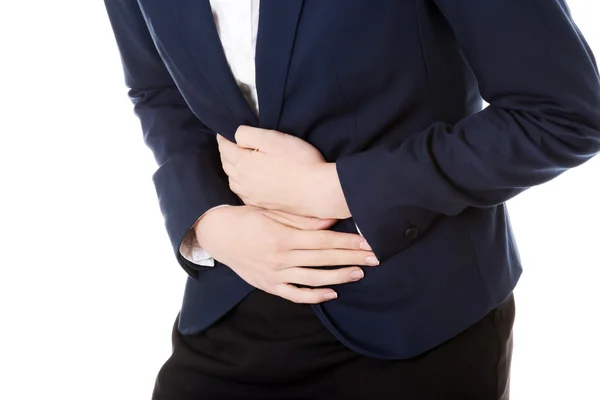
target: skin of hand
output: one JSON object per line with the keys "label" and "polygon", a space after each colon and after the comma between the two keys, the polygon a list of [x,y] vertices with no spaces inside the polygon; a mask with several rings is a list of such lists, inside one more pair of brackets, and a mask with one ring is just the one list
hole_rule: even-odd
{"label": "skin of hand", "polygon": [[[228,266],[249,284],[261,290],[297,303],[315,304],[337,298],[337,293],[327,286],[358,281],[364,277],[364,272],[359,266],[376,266],[379,262],[362,236],[349,233],[343,233],[325,230],[335,221],[301,217],[283,212],[266,210],[253,206],[244,205],[218,208],[210,211],[197,221],[194,227],[198,243],[218,261]],[[310,267],[354,265],[357,266],[334,269],[319,269]],[[310,286],[308,288],[300,288],[294,285]]]}
{"label": "skin of hand", "polygon": [[272,130],[241,126],[235,134],[236,144],[217,134],[217,139],[223,168],[229,179],[230,188],[247,204],[270,210],[278,210],[297,215],[310,216],[326,219],[330,218],[343,219],[351,217],[338,177],[335,163],[328,163],[314,146],[294,136]]}

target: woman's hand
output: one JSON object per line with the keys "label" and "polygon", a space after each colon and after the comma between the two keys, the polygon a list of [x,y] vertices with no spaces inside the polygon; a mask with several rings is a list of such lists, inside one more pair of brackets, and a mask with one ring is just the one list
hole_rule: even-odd
{"label": "woman's hand", "polygon": [[337,174],[335,164],[327,163],[315,147],[296,137],[275,131],[242,126],[235,134],[236,144],[219,135],[217,136],[223,168],[229,178],[230,188],[247,204],[271,210],[279,210],[298,215],[342,219],[351,217]]}
{"label": "woman's hand", "polygon": [[[194,227],[198,243],[215,259],[229,267],[248,283],[254,287],[297,303],[315,304],[336,298],[337,294],[328,286],[358,281],[365,275],[360,266],[380,264],[361,235],[323,230],[331,226],[331,221],[298,217],[280,212],[261,209],[253,206],[229,206],[215,209],[209,212],[200,219]],[[357,265],[336,269],[316,269],[311,267]],[[299,288],[294,285],[308,286],[312,288]],[[313,228],[306,230],[298,227]]]}

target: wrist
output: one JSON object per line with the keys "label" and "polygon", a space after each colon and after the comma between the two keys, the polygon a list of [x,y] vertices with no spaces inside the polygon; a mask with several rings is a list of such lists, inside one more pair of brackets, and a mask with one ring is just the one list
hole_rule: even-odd
{"label": "wrist", "polygon": [[[226,204],[214,207],[205,212],[194,224],[192,227],[196,235],[196,239],[202,248],[202,237],[206,234],[207,229],[210,229],[210,225],[212,220],[218,221],[220,215],[224,215],[233,207],[239,207],[231,205]],[[219,224],[217,221],[217,227]]]}
{"label": "wrist", "polygon": [[207,215],[216,210],[220,208],[228,207],[232,206],[228,204],[224,204],[222,205],[216,206],[208,210],[198,218],[192,227],[192,229],[196,229],[197,226],[202,219]]}
{"label": "wrist", "polygon": [[338,175],[335,163],[325,163],[320,165],[315,174],[316,180],[316,184],[311,192],[315,193],[315,200],[316,208],[315,213],[317,217],[325,219],[331,218],[336,219],[343,219],[350,218],[351,214],[346,201]]}

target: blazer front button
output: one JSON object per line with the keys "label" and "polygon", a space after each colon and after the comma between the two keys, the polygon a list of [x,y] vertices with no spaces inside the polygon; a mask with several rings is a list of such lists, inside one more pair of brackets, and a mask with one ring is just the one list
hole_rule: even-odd
{"label": "blazer front button", "polygon": [[404,235],[406,239],[411,240],[413,240],[417,238],[419,234],[419,230],[417,227],[413,226],[409,226],[406,230]]}

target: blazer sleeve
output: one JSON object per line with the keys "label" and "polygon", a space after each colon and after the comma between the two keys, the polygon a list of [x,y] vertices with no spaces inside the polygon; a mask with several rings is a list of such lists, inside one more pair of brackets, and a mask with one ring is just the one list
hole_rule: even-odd
{"label": "blazer sleeve", "polygon": [[195,116],[186,103],[158,54],[140,9],[136,1],[105,0],[105,4],[121,57],[128,93],[134,105],[134,111],[140,120],[145,143],[151,149],[159,167],[152,176],[167,230],[177,261],[191,277],[197,278],[198,270],[210,268],[197,265],[184,258],[180,251],[180,246],[186,234],[198,218],[211,208],[221,205],[240,205],[240,200],[229,188],[228,181],[221,165],[215,134]]}
{"label": "blazer sleeve", "polygon": [[490,105],[485,109],[452,125],[440,121],[412,135],[399,144],[376,147],[337,160],[338,175],[348,204],[354,219],[380,259],[386,259],[420,237],[437,217],[456,215],[468,207],[489,207],[501,204],[524,190],[552,179],[570,168],[580,165],[600,151],[600,85],[597,67],[592,52],[573,21],[565,2],[560,0],[435,0],[437,6],[451,26],[457,41],[478,82],[481,95]]}

